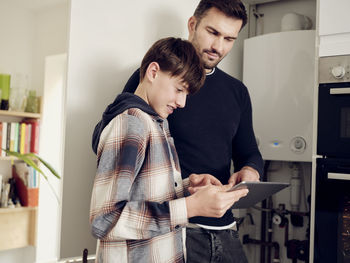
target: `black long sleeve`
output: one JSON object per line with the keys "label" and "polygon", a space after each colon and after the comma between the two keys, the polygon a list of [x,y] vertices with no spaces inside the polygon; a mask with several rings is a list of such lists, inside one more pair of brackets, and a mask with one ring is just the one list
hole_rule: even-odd
{"label": "black long sleeve", "polygon": [[[230,169],[231,160],[233,159],[235,170],[238,170],[244,166],[250,166],[254,168],[262,175],[263,171],[263,163],[262,158],[257,146],[253,130],[252,121],[252,110],[251,103],[248,91],[242,82],[234,78],[217,68],[216,67],[212,74],[207,75],[204,86],[194,95],[187,97],[186,105],[183,109],[178,109],[168,117],[171,135],[173,136],[180,161],[183,179],[187,177],[192,173],[209,173],[215,176],[225,185],[231,176]],[[234,219],[230,210],[221,218],[215,218],[199,217],[191,218],[189,222],[217,226],[224,226],[232,223]],[[123,92],[134,92],[139,82],[139,69],[131,77],[124,88]]]}

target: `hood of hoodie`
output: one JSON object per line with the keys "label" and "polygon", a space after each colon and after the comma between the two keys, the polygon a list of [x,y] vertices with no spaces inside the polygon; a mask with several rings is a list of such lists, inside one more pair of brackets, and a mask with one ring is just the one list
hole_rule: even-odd
{"label": "hood of hoodie", "polygon": [[93,133],[92,140],[92,148],[96,155],[97,154],[97,150],[101,134],[103,130],[110,122],[113,119],[118,115],[130,108],[138,108],[147,113],[154,116],[159,116],[145,101],[138,96],[131,93],[123,93],[118,95],[114,102],[109,105],[103,113],[102,118],[96,126]]}

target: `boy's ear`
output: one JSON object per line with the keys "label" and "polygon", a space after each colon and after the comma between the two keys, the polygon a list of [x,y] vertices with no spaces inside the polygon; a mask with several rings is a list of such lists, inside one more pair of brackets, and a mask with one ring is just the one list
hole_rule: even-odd
{"label": "boy's ear", "polygon": [[156,77],[158,72],[160,69],[160,67],[158,63],[156,62],[151,62],[148,66],[146,71],[146,75],[149,81],[153,82],[153,81]]}

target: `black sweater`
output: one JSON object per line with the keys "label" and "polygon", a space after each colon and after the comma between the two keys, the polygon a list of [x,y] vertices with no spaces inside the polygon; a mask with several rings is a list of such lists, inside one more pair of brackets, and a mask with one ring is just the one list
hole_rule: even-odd
{"label": "black sweater", "polygon": [[[183,179],[187,177],[192,173],[208,173],[213,175],[220,180],[223,184],[227,184],[230,175],[230,163],[232,158],[236,172],[244,166],[249,166],[255,168],[262,176],[263,170],[263,163],[261,155],[257,147],[252,125],[252,112],[250,99],[248,91],[242,82],[230,76],[216,67],[213,73],[206,75],[206,80],[204,86],[194,95],[188,96],[185,108],[175,110],[168,118],[171,135],[173,136],[180,161]],[[224,226],[232,223],[234,219],[230,210],[220,219],[215,218],[197,217],[191,218],[189,222],[215,226]],[[137,70],[128,81],[123,92],[134,92],[139,82],[139,70]]]}

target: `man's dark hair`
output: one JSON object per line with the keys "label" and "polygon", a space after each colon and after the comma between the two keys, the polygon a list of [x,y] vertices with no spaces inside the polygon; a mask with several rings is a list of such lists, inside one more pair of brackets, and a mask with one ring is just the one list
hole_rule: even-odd
{"label": "man's dark hair", "polygon": [[197,19],[199,24],[200,21],[206,14],[210,8],[214,7],[223,12],[226,16],[242,20],[242,25],[241,29],[246,25],[247,21],[247,15],[245,7],[243,3],[239,0],[201,0],[196,9],[194,13],[194,15]]}
{"label": "man's dark hair", "polygon": [[199,57],[196,50],[189,41],[178,38],[169,37],[156,41],[147,52],[142,61],[140,69],[140,79],[143,80],[147,69],[150,63],[154,62],[158,63],[162,72],[166,72],[175,77],[181,77],[184,83],[188,84],[188,91],[190,95],[197,92],[204,83],[205,77],[205,70],[200,58]]}

